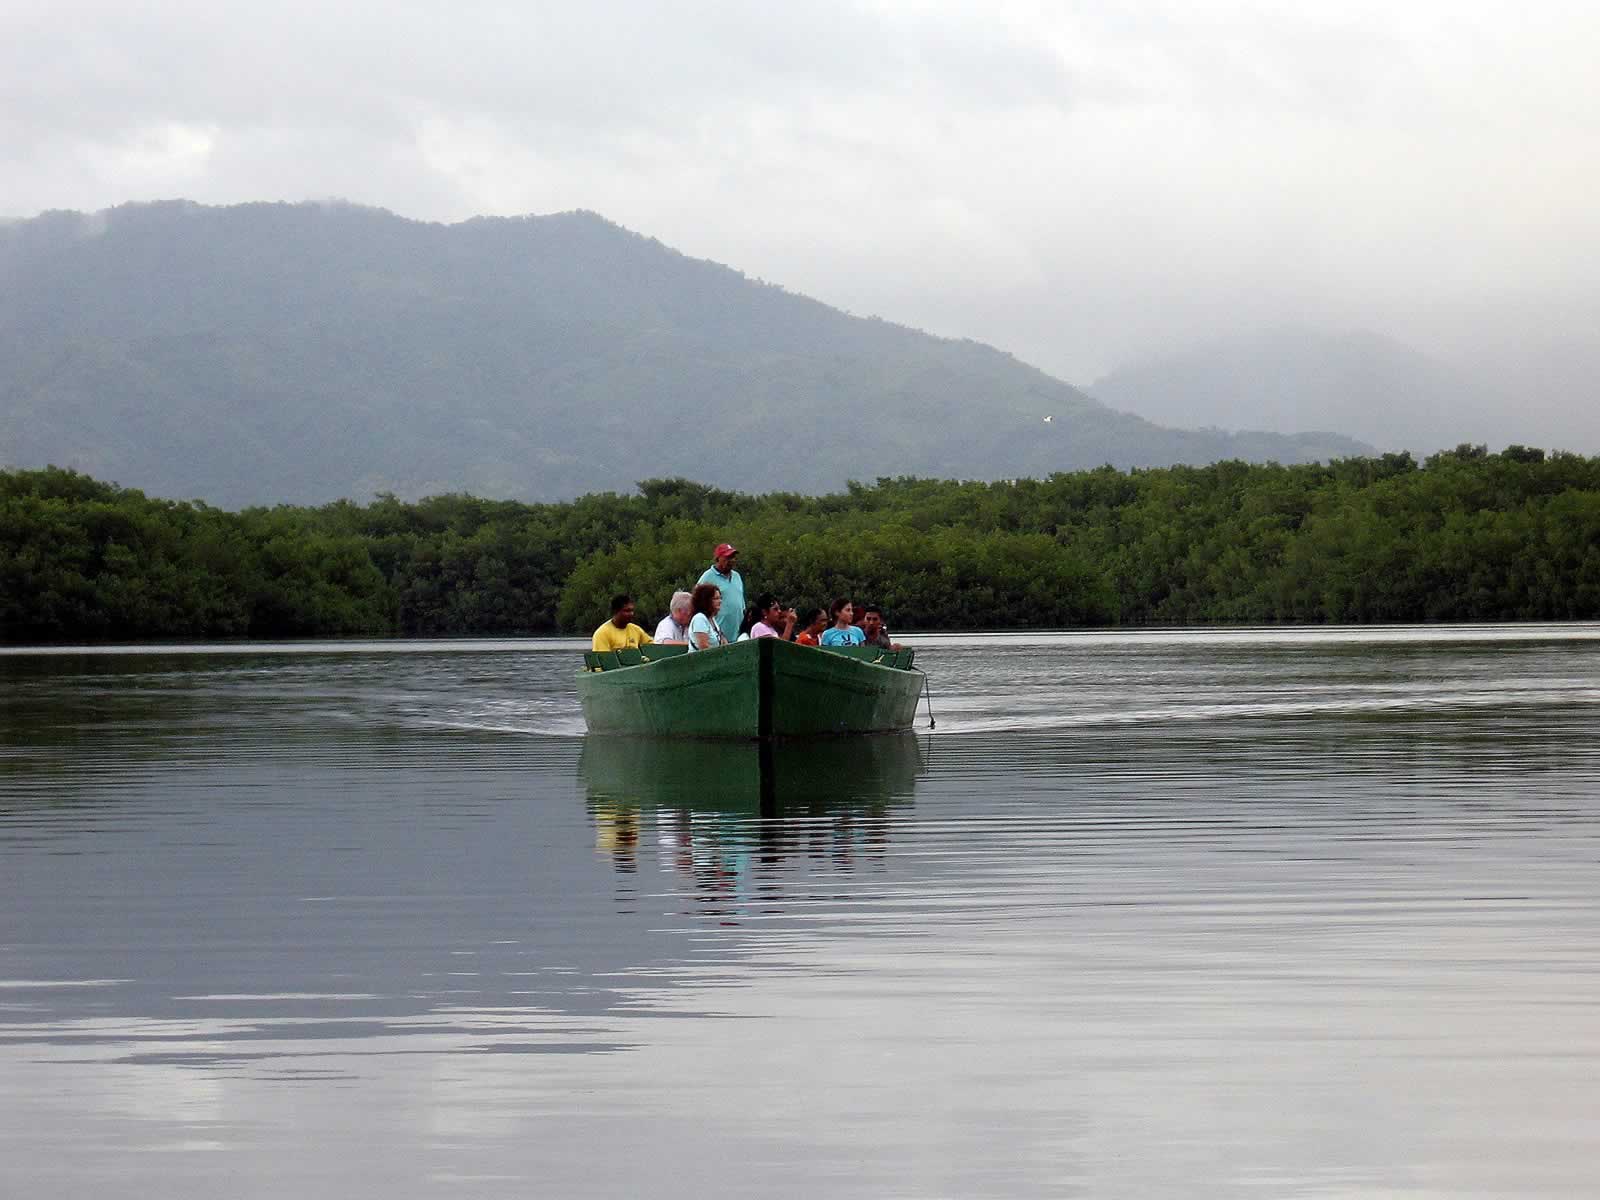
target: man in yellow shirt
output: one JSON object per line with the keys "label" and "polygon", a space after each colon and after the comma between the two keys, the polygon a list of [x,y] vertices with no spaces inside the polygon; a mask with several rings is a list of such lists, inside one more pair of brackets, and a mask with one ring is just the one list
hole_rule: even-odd
{"label": "man in yellow shirt", "polygon": [[618,594],[612,598],[611,607],[612,617],[595,631],[592,640],[592,649],[596,652],[612,651],[651,644],[653,640],[640,626],[631,623],[636,611],[633,598],[625,594]]}

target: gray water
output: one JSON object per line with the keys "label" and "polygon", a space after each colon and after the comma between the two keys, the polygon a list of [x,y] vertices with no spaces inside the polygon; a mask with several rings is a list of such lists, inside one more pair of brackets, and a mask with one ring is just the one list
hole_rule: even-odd
{"label": "gray water", "polygon": [[1592,1196],[1600,1192],[1600,626],[916,638],[938,727],[902,738],[756,749],[585,741],[574,695],[577,642],[297,645],[0,654],[0,1196],[234,1197]]}

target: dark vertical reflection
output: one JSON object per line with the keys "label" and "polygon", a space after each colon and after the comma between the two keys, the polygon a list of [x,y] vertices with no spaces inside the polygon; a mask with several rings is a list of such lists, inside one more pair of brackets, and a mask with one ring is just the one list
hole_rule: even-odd
{"label": "dark vertical reflection", "polygon": [[578,763],[598,848],[621,875],[638,872],[640,840],[653,837],[663,869],[685,885],[695,913],[735,924],[757,911],[779,913],[790,900],[810,894],[812,887],[793,861],[822,861],[833,871],[848,871],[864,859],[880,859],[889,842],[887,814],[893,809],[908,809],[927,759],[923,743],[910,734],[866,738],[726,743],[692,740],[588,739]]}
{"label": "dark vertical reflection", "polygon": [[925,743],[914,734],[852,738],[724,743],[705,740],[586,738],[578,767],[591,805],[733,813],[777,819],[785,816],[817,816],[850,809],[869,810],[912,801],[917,778],[926,768]]}

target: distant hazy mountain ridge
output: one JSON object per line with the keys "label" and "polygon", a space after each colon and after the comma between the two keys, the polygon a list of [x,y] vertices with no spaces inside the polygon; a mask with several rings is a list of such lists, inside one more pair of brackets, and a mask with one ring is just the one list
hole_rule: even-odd
{"label": "distant hazy mountain ridge", "polygon": [[1159,423],[1214,425],[1224,428],[1257,428],[1286,433],[1312,429],[1338,429],[1384,450],[1410,450],[1420,456],[1464,443],[1493,442],[1505,434],[1491,414],[1504,404],[1469,376],[1387,337],[1360,331],[1337,334],[1301,329],[1281,328],[1213,342],[1118,369],[1091,385],[1096,399]]}
{"label": "distant hazy mountain ridge", "polygon": [[348,205],[246,205],[219,209],[174,201],[89,215],[54,213],[0,227],[0,466],[65,465],[152,492],[227,505],[465,491],[491,497],[558,498],[679,474],[738,489],[819,491],[888,474],[1005,479],[1110,464],[1125,467],[1238,458],[1291,462],[1363,453],[1368,448],[1343,436],[1178,432],[1114,410],[996,349],[859,317],[687,256],[586,213],[432,225]]}

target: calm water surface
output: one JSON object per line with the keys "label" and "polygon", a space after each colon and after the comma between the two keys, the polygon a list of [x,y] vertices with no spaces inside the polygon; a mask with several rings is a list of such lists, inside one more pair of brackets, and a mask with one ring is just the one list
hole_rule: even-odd
{"label": "calm water surface", "polygon": [[1600,1185],[1600,626],[916,638],[938,728],[907,737],[778,749],[585,741],[572,683],[578,642],[248,646],[0,654],[0,1196],[764,1196],[1595,1196]]}

